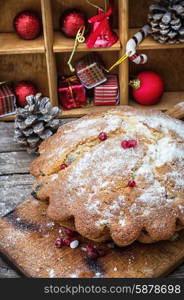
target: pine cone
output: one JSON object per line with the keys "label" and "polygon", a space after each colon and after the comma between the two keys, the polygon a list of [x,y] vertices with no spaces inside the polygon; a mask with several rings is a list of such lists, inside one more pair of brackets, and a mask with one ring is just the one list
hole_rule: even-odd
{"label": "pine cone", "polygon": [[15,127],[15,135],[14,137],[16,142],[22,146],[27,149],[28,153],[32,153],[37,152],[39,146],[42,141],[47,138],[54,134],[57,130],[59,126],[59,120],[55,119],[58,115],[60,111],[58,107],[52,107],[50,99],[46,97],[42,97],[42,93],[37,93],[35,96],[31,95],[26,98],[28,104],[23,108],[18,108],[16,112]]}
{"label": "pine cone", "polygon": [[148,21],[151,27],[152,31],[152,35],[154,39],[155,40],[162,44],[167,43],[172,44],[177,43],[184,42],[184,1],[182,0],[159,0],[154,2],[156,3],[151,5],[150,4],[149,10]]}

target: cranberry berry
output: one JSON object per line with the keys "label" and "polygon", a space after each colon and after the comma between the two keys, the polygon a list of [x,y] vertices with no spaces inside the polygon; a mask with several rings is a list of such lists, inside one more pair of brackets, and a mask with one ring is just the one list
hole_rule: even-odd
{"label": "cranberry berry", "polygon": [[59,238],[57,238],[55,242],[55,246],[58,248],[61,248],[64,244],[63,239]]}
{"label": "cranberry berry", "polygon": [[68,237],[67,238],[63,238],[63,242],[66,246],[70,246],[71,241],[72,243],[72,238]]}
{"label": "cranberry berry", "polygon": [[99,249],[92,246],[87,246],[87,257],[90,259],[94,260],[100,257],[104,257],[107,253],[108,252],[104,249],[100,248]]}
{"label": "cranberry berry", "polygon": [[124,140],[124,142],[123,140],[121,144],[122,148],[126,149],[138,147],[136,146],[138,145],[136,140]]}
{"label": "cranberry berry", "polygon": [[103,141],[107,140],[108,136],[105,132],[101,132],[98,137],[99,137],[100,140]]}
{"label": "cranberry berry", "polygon": [[60,170],[62,170],[68,167],[68,165],[67,164],[63,164],[61,165],[60,166]]}
{"label": "cranberry berry", "polygon": [[132,188],[136,187],[136,182],[134,180],[130,180],[128,183],[128,186]]}
{"label": "cranberry berry", "polygon": [[94,260],[98,258],[99,256],[98,252],[97,251],[94,247],[88,246],[87,246],[86,250],[87,248],[87,257],[90,259]]}

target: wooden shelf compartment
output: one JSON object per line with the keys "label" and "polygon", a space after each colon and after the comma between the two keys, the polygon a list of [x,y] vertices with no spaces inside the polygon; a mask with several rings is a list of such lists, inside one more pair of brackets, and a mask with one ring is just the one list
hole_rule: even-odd
{"label": "wooden shelf compartment", "polygon": [[[171,108],[178,103],[184,101],[184,92],[165,92],[161,100],[158,104],[150,106],[146,106],[139,104],[132,100],[129,101],[129,105],[139,109],[151,109],[165,111]],[[76,108],[78,109],[68,110],[63,110],[59,117],[62,118],[77,118],[91,113],[102,112],[112,108],[114,108],[114,106],[89,106],[91,107]],[[12,121],[15,119],[15,115],[10,115],[12,116],[2,117],[1,116],[0,121]]]}
{"label": "wooden shelf compartment", "polygon": [[[66,52],[71,52],[73,48],[74,43],[74,39],[68,38],[64,36],[61,32],[58,31],[54,33],[54,39],[53,50],[55,53]],[[76,52],[95,51],[99,52],[100,51],[120,51],[121,47],[121,44],[119,40],[111,47],[107,48],[90,48],[92,49],[87,48],[86,44],[85,43],[81,44],[79,44],[76,50]],[[116,31],[117,33],[117,30]]]}
{"label": "wooden shelf compartment", "polygon": [[161,100],[158,104],[150,106],[147,106],[139,104],[131,99],[129,102],[129,105],[135,107],[135,108],[144,109],[154,109],[158,110],[165,111],[171,108],[175,105],[179,103],[184,101],[184,92],[180,91],[178,92],[165,92]]}
{"label": "wooden shelf compartment", "polygon": [[[96,10],[87,4],[85,0],[79,2],[78,0],[60,0],[56,1],[48,0],[41,0],[34,4],[35,10],[42,14],[43,26],[43,36],[33,41],[26,41],[22,40],[13,32],[12,23],[13,16],[15,13],[12,7],[16,6],[16,0],[11,0],[11,3],[5,1],[3,6],[4,12],[8,10],[7,18],[5,22],[1,20],[2,26],[4,33],[0,33],[0,80],[32,80],[36,77],[39,89],[43,90],[43,94],[50,96],[53,105],[58,105],[57,84],[58,75],[64,75],[67,67],[66,60],[73,47],[74,40],[64,37],[59,31],[58,25],[59,17],[64,10],[75,6],[85,10],[87,14],[87,18],[95,14]],[[127,104],[146,109],[149,108],[165,110],[171,107],[175,104],[184,100],[184,94],[182,84],[183,78],[181,74],[182,66],[180,62],[184,44],[167,45],[167,44],[162,45],[153,40],[150,36],[143,41],[139,48],[141,50],[146,50],[149,57],[148,65],[142,66],[136,66],[127,60],[112,72],[119,75],[120,93],[120,105],[127,105]],[[85,44],[79,45],[77,50],[76,57],[84,55],[82,52],[99,51],[106,65],[111,66],[113,62],[125,52],[126,44],[129,38],[133,36],[145,23],[146,16],[148,7],[152,0],[140,0],[140,2],[133,0],[116,0],[113,22],[113,28],[118,28],[119,37],[119,41],[110,48],[88,49]],[[129,102],[129,88],[128,84],[130,75],[134,75],[142,70],[147,70],[152,69],[161,74],[164,78],[167,73],[166,91],[161,102],[154,106],[148,107],[139,105],[131,100]],[[105,107],[92,106],[62,112],[61,118],[78,117],[97,111],[104,111],[112,106]],[[22,0],[22,4],[17,9],[16,13],[23,7],[33,2],[33,0]],[[6,118],[0,118],[0,120],[13,120],[15,116],[10,116]],[[140,6],[143,8],[138,17],[137,11]],[[105,2],[102,0],[98,1],[94,0],[98,4]],[[164,51],[167,49],[176,49],[171,51]],[[58,72],[56,65],[60,67],[60,71]],[[63,58],[58,60],[58,55]],[[20,60],[18,54],[22,54]],[[175,63],[173,69],[173,58]],[[177,79],[180,73],[180,80]],[[155,50],[159,51],[154,54]]]}
{"label": "wooden shelf compartment", "polygon": [[[165,92],[161,100],[158,104],[151,106],[147,106],[141,105],[137,103],[132,100],[129,101],[129,105],[143,110],[144,109],[151,109],[165,111],[171,108],[178,103],[184,101],[184,92]],[[87,107],[64,111],[63,110],[61,116],[59,117],[65,118],[76,117],[80,117],[94,112],[102,112],[107,110],[108,109],[114,108],[114,106],[90,106],[92,107]]]}
{"label": "wooden shelf compartment", "polygon": [[[184,43],[172,44],[161,44],[157,42],[150,36],[149,36],[139,45],[138,49],[141,50],[154,50],[171,49],[179,49],[184,48]],[[139,28],[133,28],[129,29],[129,38],[133,37],[135,33],[139,31],[141,29]]]}
{"label": "wooden shelf compartment", "polygon": [[0,117],[0,121],[14,121],[15,119],[15,115],[14,114],[12,115],[7,116],[3,117]]}
{"label": "wooden shelf compartment", "polygon": [[43,36],[36,38],[38,39],[32,40],[24,40],[19,37],[16,33],[0,33],[0,55],[6,55],[21,54],[40,53],[44,53],[45,51],[44,40]]}

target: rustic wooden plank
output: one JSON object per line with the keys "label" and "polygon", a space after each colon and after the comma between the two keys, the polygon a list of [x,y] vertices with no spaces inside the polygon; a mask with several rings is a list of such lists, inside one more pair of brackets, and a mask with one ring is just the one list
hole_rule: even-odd
{"label": "rustic wooden plank", "polygon": [[[31,190],[31,185],[27,186],[20,186],[14,187],[8,188],[10,187],[4,188],[0,188],[0,211],[0,216],[2,216],[9,212],[13,209],[19,204],[23,202],[26,198],[30,196]],[[15,196],[16,194],[16,198]]]}
{"label": "rustic wooden plank", "polygon": [[[26,185],[30,185],[33,184],[34,180],[34,177],[28,174],[21,175],[19,174],[15,174],[13,175],[1,176],[0,184],[0,188],[5,187],[9,187],[9,188],[13,186],[22,186],[23,189]],[[17,197],[17,195],[14,196]]]}
{"label": "rustic wooden plank", "polygon": [[[4,260],[0,258],[0,278],[18,278],[22,277],[14,268],[9,265],[10,264],[4,261]],[[180,267],[175,271],[168,276],[170,278],[184,278],[184,265]]]}
{"label": "rustic wooden plank", "polygon": [[3,122],[1,123],[0,124],[0,152],[8,152],[17,151],[17,152],[22,150],[20,146],[14,140],[14,123],[8,122]]}
{"label": "rustic wooden plank", "polygon": [[182,265],[182,266],[178,268],[175,272],[171,273],[168,277],[175,278],[184,278],[184,265]]}
{"label": "rustic wooden plank", "polygon": [[[20,145],[17,144],[14,140],[14,122],[0,122],[0,152],[16,152],[21,151],[23,150]],[[65,124],[66,123],[76,120],[78,118],[68,118],[66,119],[62,119],[60,120],[60,124],[61,126]],[[1,117],[0,119],[1,121]]]}
{"label": "rustic wooden plank", "polygon": [[29,197],[31,192],[31,187],[34,181],[34,179],[31,175],[25,174],[23,175],[18,175],[0,176],[0,216],[2,216],[8,213],[15,208],[18,204],[22,203],[25,199]]}
{"label": "rustic wooden plank", "polygon": [[20,152],[16,152],[4,153],[0,153],[0,175],[15,174],[20,174],[29,173],[29,166],[33,159],[34,159],[35,155],[31,154],[31,155],[24,151]]}
{"label": "rustic wooden plank", "polygon": [[12,268],[0,257],[0,278],[18,278],[21,276]]}

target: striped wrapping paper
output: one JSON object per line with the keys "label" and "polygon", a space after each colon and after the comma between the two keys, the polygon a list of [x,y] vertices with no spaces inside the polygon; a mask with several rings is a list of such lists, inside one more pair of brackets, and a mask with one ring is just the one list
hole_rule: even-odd
{"label": "striped wrapping paper", "polygon": [[14,94],[13,93],[12,89],[5,83],[4,84],[0,84],[0,117],[13,114],[15,111],[16,107],[15,102],[16,104],[16,98]]}
{"label": "striped wrapping paper", "polygon": [[107,81],[104,83],[94,88],[94,105],[117,105],[119,102],[119,94],[118,79],[116,75],[109,75],[111,76],[107,76]]}

